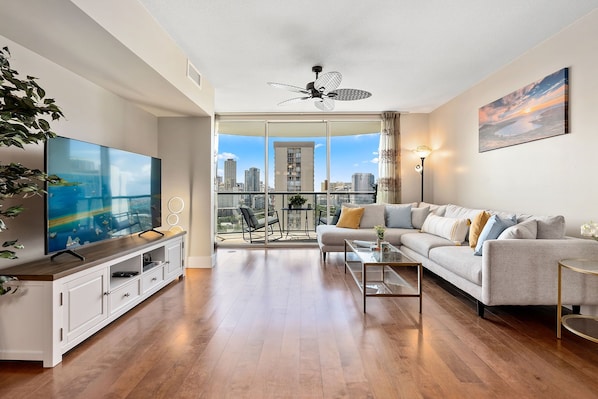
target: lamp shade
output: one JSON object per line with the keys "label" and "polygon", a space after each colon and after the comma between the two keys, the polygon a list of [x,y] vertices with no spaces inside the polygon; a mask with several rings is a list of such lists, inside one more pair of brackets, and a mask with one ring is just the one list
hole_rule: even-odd
{"label": "lamp shade", "polygon": [[432,149],[425,145],[421,145],[417,147],[414,152],[416,153],[418,157],[423,158],[427,158],[425,157],[429,156],[432,151]]}

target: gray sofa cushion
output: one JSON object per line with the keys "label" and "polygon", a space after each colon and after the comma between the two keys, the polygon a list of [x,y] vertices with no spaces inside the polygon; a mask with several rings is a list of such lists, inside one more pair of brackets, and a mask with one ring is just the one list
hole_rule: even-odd
{"label": "gray sofa cushion", "polygon": [[416,229],[421,229],[427,217],[430,212],[430,207],[428,206],[424,206],[426,207],[418,208],[413,208],[411,209],[412,215],[412,227]]}
{"label": "gray sofa cushion", "polygon": [[523,214],[518,216],[518,222],[520,223],[523,221],[530,219],[535,219],[537,222],[537,239],[561,239],[565,237],[565,221],[564,216],[559,215],[557,216],[536,216]]}
{"label": "gray sofa cushion", "polygon": [[359,229],[367,228],[365,229],[372,228],[377,225],[385,226],[385,204],[359,204],[345,203],[341,205],[350,208],[357,208],[364,207],[364,212],[359,225]]}
{"label": "gray sofa cushion", "polygon": [[447,205],[442,205],[432,204],[424,202],[420,202],[419,205],[420,208],[428,207],[429,208],[429,212],[438,216],[444,216],[445,214],[446,209]]}
{"label": "gray sofa cushion", "polygon": [[[344,239],[355,240],[372,241],[373,243],[377,239],[375,230],[373,228],[361,229],[340,228],[334,225],[319,225],[316,230],[318,242],[320,245],[340,247],[344,245]],[[400,245],[402,235],[415,231],[412,229],[386,228],[384,240],[389,242],[394,245]]]}
{"label": "gray sofa cushion", "polygon": [[409,229],[413,228],[411,220],[412,218],[411,204],[403,205],[396,204],[398,205],[387,204],[385,207],[385,213],[386,227],[393,228],[405,228]]}
{"label": "gray sofa cushion", "polygon": [[355,229],[338,227],[334,225],[319,225],[317,228],[318,239],[321,244],[335,246],[339,246],[344,245],[344,239],[355,240],[376,241],[376,234],[373,228],[371,229]]}
{"label": "gray sofa cushion", "polygon": [[432,248],[429,253],[429,259],[440,265],[446,269],[476,284],[481,285],[482,283],[482,257],[472,256],[472,249],[467,246],[444,246],[440,247]]}
{"label": "gray sofa cushion", "polygon": [[455,246],[455,244],[451,241],[441,237],[426,233],[406,233],[401,236],[401,241],[402,245],[406,246],[418,253],[428,258],[429,251],[433,248],[441,246]]}

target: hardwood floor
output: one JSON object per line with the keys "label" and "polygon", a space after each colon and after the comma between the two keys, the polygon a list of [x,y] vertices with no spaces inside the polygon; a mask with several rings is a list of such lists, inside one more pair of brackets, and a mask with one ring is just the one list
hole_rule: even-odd
{"label": "hardwood floor", "polygon": [[477,316],[474,302],[428,272],[424,276],[423,314],[419,316],[417,298],[368,298],[367,314],[363,314],[360,295],[349,275],[343,273],[342,254],[330,254],[327,264],[321,263],[317,248],[259,250],[223,249],[218,250],[218,266],[213,269],[189,269],[185,279],[172,284],[64,356],[63,362],[53,369],[42,369],[41,363],[0,361],[0,398],[388,398],[596,398],[598,390],[598,345],[564,332],[562,342],[555,335],[556,307],[499,307],[487,309],[485,320]]}

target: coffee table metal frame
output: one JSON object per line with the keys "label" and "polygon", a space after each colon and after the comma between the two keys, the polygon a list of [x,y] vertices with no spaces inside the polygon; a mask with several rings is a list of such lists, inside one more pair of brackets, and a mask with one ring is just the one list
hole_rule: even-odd
{"label": "coffee table metal frame", "polygon": [[[558,262],[558,293],[557,316],[557,338],[561,340],[561,327],[563,326],[572,333],[596,343],[598,343],[598,335],[594,332],[598,330],[598,316],[574,314],[562,315],[562,271],[564,267],[575,272],[590,275],[598,276],[598,260],[580,259],[565,259]],[[575,327],[575,323],[580,323],[579,327]]]}
{"label": "coffee table metal frame", "polygon": [[[419,313],[422,314],[422,283],[423,267],[421,263],[415,261],[408,257],[395,247],[389,244],[389,251],[383,252],[372,250],[363,242],[352,240],[345,240],[344,256],[345,272],[349,271],[363,296],[363,312],[366,313],[366,300],[367,296],[378,297],[419,297]],[[417,267],[417,291],[401,277],[398,270],[404,267]],[[377,276],[377,279],[367,279],[372,275]]]}

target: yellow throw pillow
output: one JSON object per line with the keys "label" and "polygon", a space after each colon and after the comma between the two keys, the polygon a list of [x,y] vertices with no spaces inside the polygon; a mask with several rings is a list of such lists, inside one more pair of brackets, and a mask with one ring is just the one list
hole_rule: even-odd
{"label": "yellow throw pillow", "polygon": [[341,212],[340,217],[336,225],[338,227],[350,228],[355,229],[359,228],[361,219],[363,215],[365,209],[363,207],[355,208],[349,208],[343,206]]}
{"label": "yellow throw pillow", "polygon": [[476,248],[479,236],[485,225],[491,216],[490,212],[482,211],[475,216],[472,222],[470,227],[469,238],[469,244],[471,248]]}

